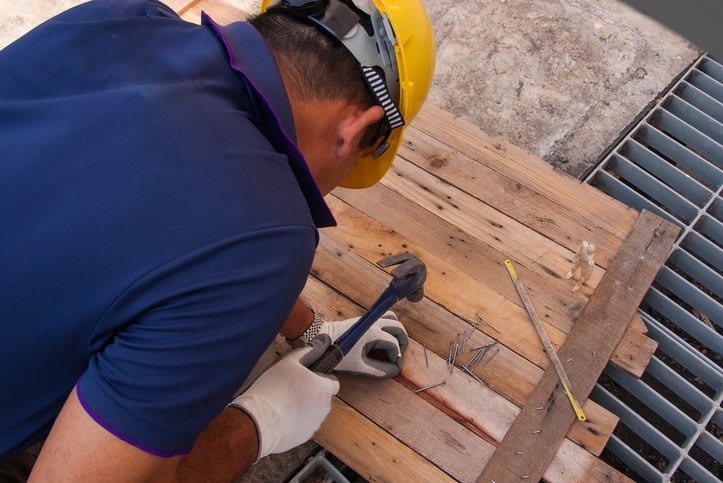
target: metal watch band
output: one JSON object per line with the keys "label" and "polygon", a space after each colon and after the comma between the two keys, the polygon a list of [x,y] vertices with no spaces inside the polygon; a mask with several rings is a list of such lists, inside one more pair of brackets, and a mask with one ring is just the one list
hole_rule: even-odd
{"label": "metal watch band", "polygon": [[314,314],[314,319],[312,323],[309,327],[299,338],[305,342],[309,342],[315,338],[319,334],[321,327],[324,322],[324,315],[311,306],[308,306]]}

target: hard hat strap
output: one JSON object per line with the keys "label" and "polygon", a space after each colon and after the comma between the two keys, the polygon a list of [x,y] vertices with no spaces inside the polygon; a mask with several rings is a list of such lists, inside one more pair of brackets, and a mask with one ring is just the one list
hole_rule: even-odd
{"label": "hard hat strap", "polygon": [[362,73],[379,104],[384,110],[386,120],[392,130],[405,125],[405,122],[398,108],[391,99],[384,79],[371,67],[361,65]]}
{"label": "hard hat strap", "polygon": [[[359,32],[366,30],[360,24],[361,16],[338,0],[272,0],[265,11],[289,15],[315,24],[337,40],[342,42],[358,61],[364,78],[380,106],[384,109],[385,119],[392,130],[405,125],[405,122],[394,100],[400,95],[396,89],[393,97],[385,80],[376,69],[367,65],[379,65],[380,69],[392,67],[396,68],[393,46],[387,44],[396,40],[387,19],[377,11],[374,12],[372,18],[376,15],[379,22],[385,22],[386,28],[380,28],[379,32],[374,29],[375,35],[379,42],[375,44],[374,36],[363,35]],[[379,43],[386,49],[391,49],[388,59],[384,60]],[[379,59],[369,57],[370,50],[378,52]],[[377,49],[366,47],[371,42]],[[360,30],[354,28],[360,25]],[[354,41],[349,37],[355,37]]]}

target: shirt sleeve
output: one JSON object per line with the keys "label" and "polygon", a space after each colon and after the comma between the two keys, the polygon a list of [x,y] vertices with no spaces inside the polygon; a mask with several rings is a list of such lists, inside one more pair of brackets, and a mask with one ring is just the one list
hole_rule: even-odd
{"label": "shirt sleeve", "polygon": [[166,457],[190,452],[197,436],[224,408],[283,325],[308,276],[316,243],[316,231],[308,225],[264,230],[224,240],[167,263],[137,281],[114,302],[96,327],[96,338],[105,337],[99,333],[117,325],[117,321],[128,321],[93,358],[78,383],[77,390],[82,405],[96,422],[121,439],[151,454]]}

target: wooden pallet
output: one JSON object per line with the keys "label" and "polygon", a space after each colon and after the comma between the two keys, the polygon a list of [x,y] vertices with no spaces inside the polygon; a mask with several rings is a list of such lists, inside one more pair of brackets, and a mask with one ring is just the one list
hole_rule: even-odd
{"label": "wooden pallet", "polygon": [[[488,136],[472,125],[428,103],[407,130],[397,159],[383,181],[366,190],[337,189],[326,198],[340,226],[323,230],[314,265],[302,298],[335,320],[361,315],[387,286],[391,277],[374,262],[395,253],[408,252],[425,262],[428,272],[424,300],[418,303],[400,302],[394,309],[411,336],[402,374],[391,381],[340,374],[341,390],[333,402],[331,413],[314,438],[369,481],[496,481],[519,481],[522,476],[554,482],[626,481],[625,477],[597,459],[617,423],[616,417],[587,398],[608,360],[624,371],[640,377],[656,347],[635,311],[677,234],[677,228],[648,213],[641,215],[589,186],[554,172],[550,166],[508,143]],[[504,259],[512,259],[589,419],[579,423],[558,386],[541,342],[504,267]],[[466,331],[472,333],[465,345],[468,349],[499,340],[497,353],[474,371],[484,385],[456,368],[450,374],[446,361],[451,343]],[[174,0],[169,3],[187,20],[199,23],[201,9],[221,24],[245,18],[245,14],[220,0]],[[576,280],[564,280],[575,251],[583,240],[596,244],[596,269],[592,279],[578,293],[571,292]],[[474,319],[477,312],[499,329],[481,323],[476,330],[454,312]],[[447,384],[416,394],[412,391],[445,380]],[[465,364],[473,354],[466,350],[455,362]]]}

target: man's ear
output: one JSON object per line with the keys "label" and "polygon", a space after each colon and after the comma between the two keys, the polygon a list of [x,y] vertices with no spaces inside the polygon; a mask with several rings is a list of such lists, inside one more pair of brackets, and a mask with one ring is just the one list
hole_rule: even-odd
{"label": "man's ear", "polygon": [[337,133],[336,156],[341,159],[346,157],[351,153],[358,150],[358,141],[361,134],[367,126],[373,124],[383,117],[384,111],[381,106],[376,105],[364,110],[355,105],[350,105],[345,112],[345,114],[337,126]]}

